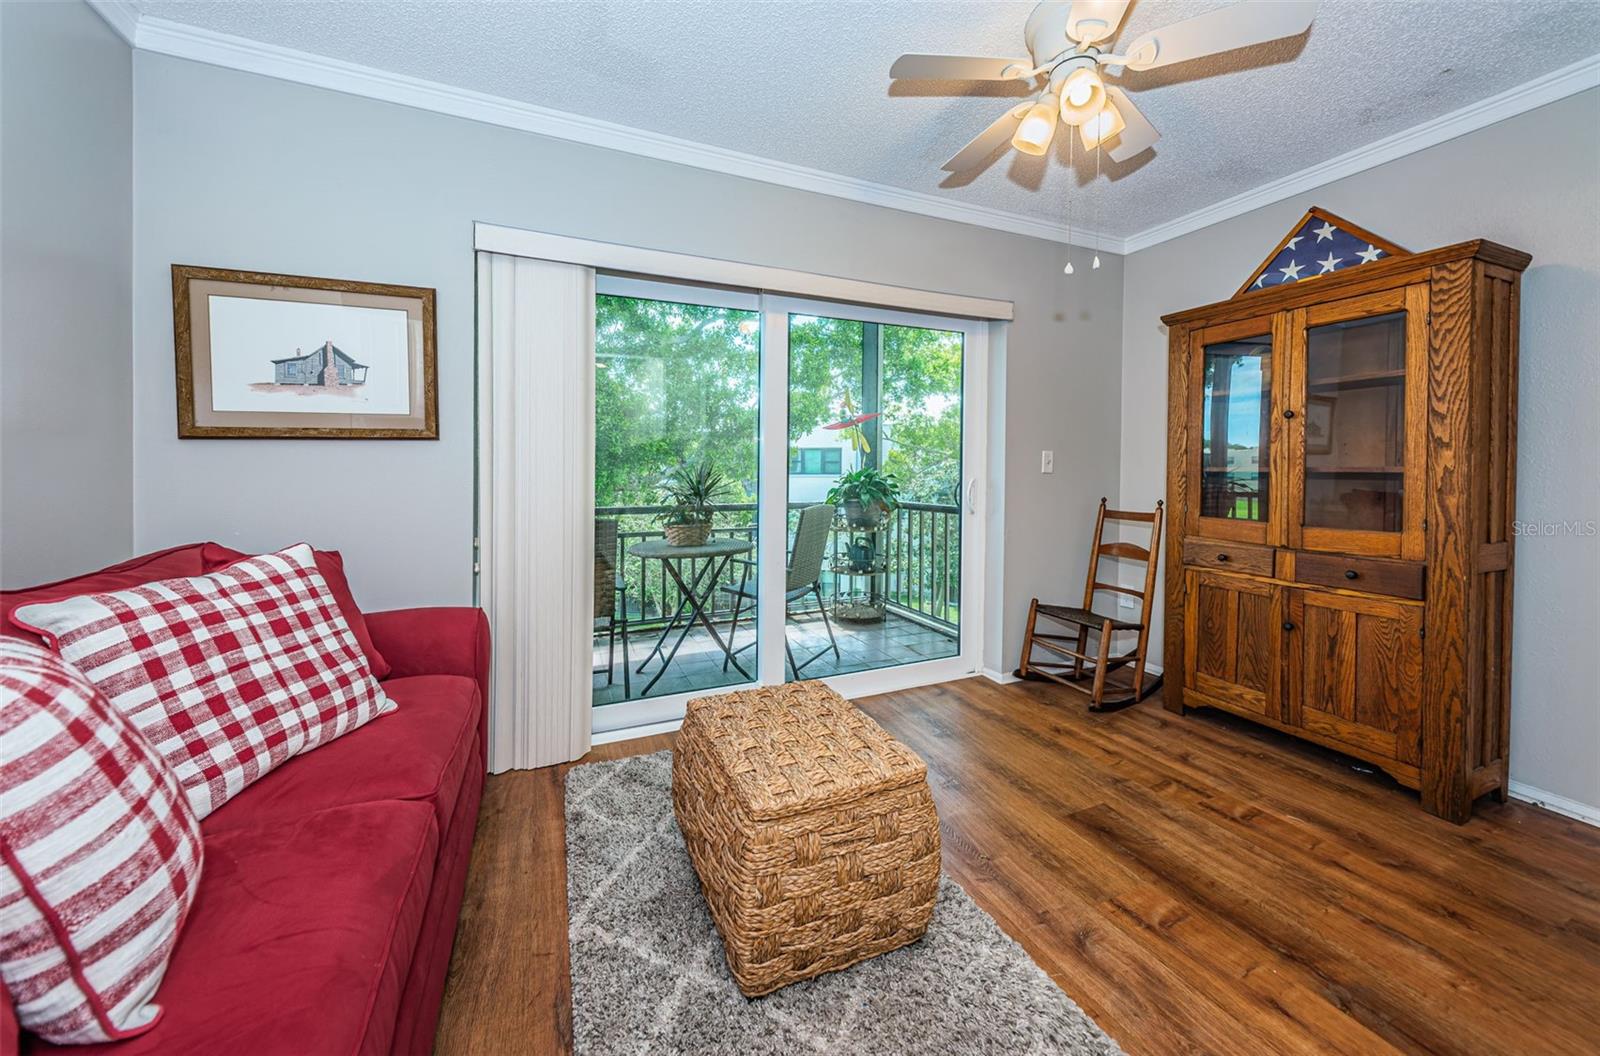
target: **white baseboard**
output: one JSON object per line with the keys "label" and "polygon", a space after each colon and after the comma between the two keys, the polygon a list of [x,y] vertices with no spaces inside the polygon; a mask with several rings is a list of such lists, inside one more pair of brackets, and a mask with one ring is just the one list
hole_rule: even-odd
{"label": "white baseboard", "polygon": [[1584,803],[1513,780],[1509,782],[1509,796],[1585,823],[1600,827],[1600,807]]}

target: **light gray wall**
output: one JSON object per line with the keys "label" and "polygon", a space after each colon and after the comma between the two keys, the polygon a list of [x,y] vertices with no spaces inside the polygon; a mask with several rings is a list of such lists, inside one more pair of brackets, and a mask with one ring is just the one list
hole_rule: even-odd
{"label": "light gray wall", "polygon": [[0,3],[0,583],[9,588],[47,581],[123,559],[132,547],[131,360],[131,204],[132,129],[130,48],[84,3]]}
{"label": "light gray wall", "polygon": [[[592,148],[142,52],[135,57],[136,106],[135,383],[136,545],[142,550],[198,538],[217,538],[248,550],[305,539],[344,550],[356,594],[370,607],[466,602],[471,590],[469,547],[472,524],[474,280],[472,221],[479,220],[596,239],[1014,301],[1004,411],[1007,450],[1003,655],[1014,662],[1028,598],[1035,592],[1072,597],[1079,591],[1094,496],[1116,494],[1121,260],[1107,253],[1097,273],[1081,263],[1071,281],[1061,274],[1066,250],[1060,245]],[[178,441],[175,437],[169,266],[174,262],[437,287],[441,436],[439,442]],[[1055,475],[1038,474],[1038,451],[1056,451]]]}
{"label": "light gray wall", "polygon": [[1148,506],[1164,493],[1167,337],[1160,315],[1228,298],[1310,205],[1320,205],[1415,251],[1483,236],[1533,254],[1521,294],[1517,513],[1521,521],[1557,526],[1556,534],[1524,536],[1517,541],[1511,779],[1590,805],[1600,805],[1600,647],[1600,539],[1593,531],[1600,514],[1600,286],[1600,90],[1591,90],[1349,178],[1129,256],[1125,263],[1121,492],[1123,502]]}

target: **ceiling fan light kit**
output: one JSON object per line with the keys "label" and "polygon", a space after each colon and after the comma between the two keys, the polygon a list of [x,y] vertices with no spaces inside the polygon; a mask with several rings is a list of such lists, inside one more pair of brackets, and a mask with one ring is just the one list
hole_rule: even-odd
{"label": "ceiling fan light kit", "polygon": [[1108,140],[1119,135],[1126,126],[1123,118],[1115,105],[1108,103],[1099,112],[1078,126],[1081,140],[1085,148],[1092,150]]}
{"label": "ceiling fan light kit", "polygon": [[958,173],[983,165],[1009,137],[1013,148],[1036,157],[1046,154],[1055,131],[1056,113],[1046,118],[1040,107],[1056,107],[1061,122],[1078,127],[1085,148],[1104,148],[1114,161],[1123,162],[1154,146],[1160,135],[1119,85],[1105,83],[1101,71],[1120,76],[1297,35],[1309,29],[1320,0],[1250,0],[1219,8],[1136,37],[1120,54],[1109,51],[1131,0],[1046,0],[1034,7],[1022,31],[1030,59],[904,54],[891,66],[891,78],[1041,81],[1038,101],[1009,110],[942,166],[946,171]]}
{"label": "ceiling fan light kit", "polygon": [[1053,96],[1046,95],[1031,107],[1021,121],[1012,140],[1013,147],[1023,153],[1035,156],[1042,156],[1047,152],[1057,124],[1058,107]]}
{"label": "ceiling fan light kit", "polygon": [[[1062,121],[1070,125],[1081,125],[1095,116],[1106,103],[1106,87],[1091,56],[1085,55],[1067,61],[1078,63],[1061,81],[1060,102],[1060,114]],[[1068,64],[1064,62],[1058,70],[1066,68]]]}

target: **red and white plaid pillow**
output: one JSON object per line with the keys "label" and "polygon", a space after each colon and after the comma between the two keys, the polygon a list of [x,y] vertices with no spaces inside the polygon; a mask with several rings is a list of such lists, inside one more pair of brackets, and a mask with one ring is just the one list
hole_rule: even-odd
{"label": "red and white plaid pillow", "polygon": [[147,737],[178,777],[197,815],[202,818],[286,760],[347,733],[394,707],[375,681],[360,648],[316,566],[310,545],[300,544],[280,552],[245,559],[208,576],[159,581],[130,589],[20,607],[11,618],[49,640]]}
{"label": "red and white plaid pillow", "polygon": [[161,1011],[151,1003],[197,888],[203,858],[200,826],[177,781],[148,742],[82,675],[40,645],[0,636],[0,972],[22,1025],[46,1040],[59,1043],[90,1043],[128,1037],[151,1028]]}

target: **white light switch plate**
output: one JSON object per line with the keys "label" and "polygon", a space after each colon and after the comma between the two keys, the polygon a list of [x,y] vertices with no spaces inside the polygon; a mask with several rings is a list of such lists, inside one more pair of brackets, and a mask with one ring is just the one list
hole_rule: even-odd
{"label": "white light switch plate", "polygon": [[1047,450],[1041,451],[1040,472],[1043,474],[1049,474],[1053,473],[1053,451]]}

